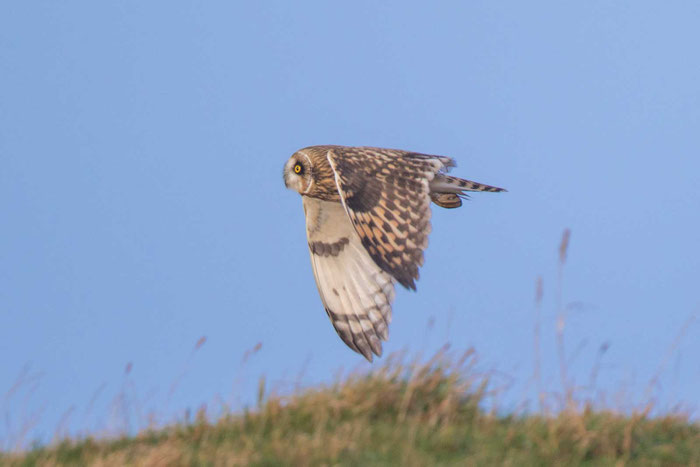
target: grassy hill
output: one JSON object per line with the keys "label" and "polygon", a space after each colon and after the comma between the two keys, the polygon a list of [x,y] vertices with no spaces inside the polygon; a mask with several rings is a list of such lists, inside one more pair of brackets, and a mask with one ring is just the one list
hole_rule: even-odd
{"label": "grassy hill", "polygon": [[350,375],[332,386],[305,389],[289,396],[264,396],[264,383],[260,389],[260,401],[256,409],[210,421],[201,413],[193,423],[175,425],[114,440],[71,440],[19,454],[0,454],[0,465],[80,465],[91,464],[103,466],[144,465],[540,465],[700,465],[700,426],[679,415],[650,418],[643,412],[624,415],[605,410],[594,410],[584,404],[571,402],[555,414],[499,414],[485,409],[489,397],[488,380],[471,375],[469,353],[456,361],[440,354],[428,363],[405,364],[393,359],[371,373]]}

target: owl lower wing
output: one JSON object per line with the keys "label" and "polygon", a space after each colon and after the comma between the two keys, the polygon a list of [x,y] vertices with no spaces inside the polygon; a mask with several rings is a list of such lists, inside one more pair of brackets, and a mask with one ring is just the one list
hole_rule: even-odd
{"label": "owl lower wing", "polygon": [[382,352],[381,340],[388,340],[388,328],[391,318],[391,304],[394,298],[394,284],[390,276],[379,268],[365,250],[340,204],[316,200],[305,200],[307,219],[307,233],[312,266],[317,286],[326,311],[339,336],[353,350],[363,355],[367,360],[372,361],[373,355],[381,356]]}
{"label": "owl lower wing", "polygon": [[436,174],[450,167],[453,160],[445,157],[374,148],[334,148],[328,151],[327,158],[334,172],[337,187],[344,207],[354,226],[363,246],[377,265],[405,287],[415,290],[415,281],[419,276],[419,268],[423,263],[423,252],[428,243],[428,235],[431,229],[430,192],[429,184]]}

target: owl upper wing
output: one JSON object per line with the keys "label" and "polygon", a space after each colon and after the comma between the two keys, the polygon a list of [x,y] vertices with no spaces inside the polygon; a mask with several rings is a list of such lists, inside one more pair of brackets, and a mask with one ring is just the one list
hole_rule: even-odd
{"label": "owl upper wing", "polygon": [[312,266],[318,289],[326,311],[334,327],[341,338],[350,348],[372,361],[372,353],[380,356],[382,352],[381,340],[388,339],[388,325],[391,320],[391,306],[394,296],[394,284],[390,275],[380,269],[364,248],[341,204],[303,197],[307,224],[307,236]]}
{"label": "owl upper wing", "polygon": [[364,247],[379,267],[392,276],[406,288],[415,289],[415,280],[419,278],[418,268],[423,264],[423,251],[427,246],[427,238],[430,231],[430,181],[439,173],[454,165],[452,158],[420,154],[397,150],[362,147],[332,147],[326,155],[333,170],[342,203]]}

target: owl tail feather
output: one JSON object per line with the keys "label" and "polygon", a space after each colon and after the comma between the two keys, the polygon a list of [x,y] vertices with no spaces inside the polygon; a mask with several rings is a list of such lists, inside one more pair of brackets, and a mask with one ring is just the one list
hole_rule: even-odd
{"label": "owl tail feather", "polygon": [[462,198],[469,198],[465,191],[505,192],[505,189],[455,177],[443,174],[439,174],[430,182],[431,198],[434,203],[444,208],[456,208],[462,206]]}

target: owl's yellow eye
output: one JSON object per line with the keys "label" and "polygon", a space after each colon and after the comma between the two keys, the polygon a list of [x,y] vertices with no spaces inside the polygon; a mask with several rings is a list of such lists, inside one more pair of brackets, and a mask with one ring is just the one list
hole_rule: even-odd
{"label": "owl's yellow eye", "polygon": [[303,169],[301,164],[297,163],[294,167],[293,169],[296,174],[300,174],[301,173]]}

